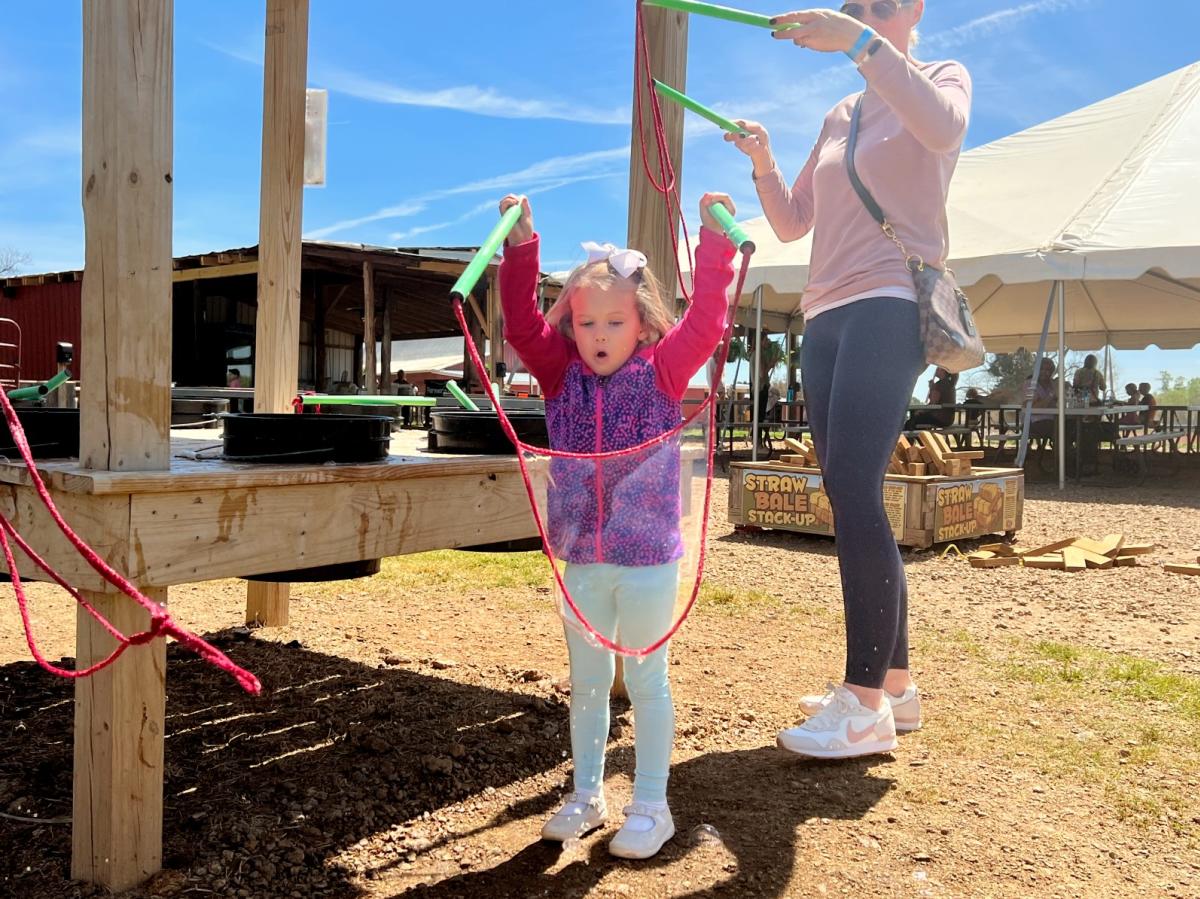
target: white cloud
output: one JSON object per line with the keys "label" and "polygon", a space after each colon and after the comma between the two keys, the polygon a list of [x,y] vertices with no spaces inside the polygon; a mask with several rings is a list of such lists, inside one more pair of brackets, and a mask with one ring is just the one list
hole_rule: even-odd
{"label": "white cloud", "polygon": [[1088,5],[1092,0],[1032,0],[1016,6],[992,12],[923,39],[923,45],[942,51],[961,46],[1004,29],[1012,28],[1023,20],[1033,16],[1069,10]]}
{"label": "white cloud", "polygon": [[[618,174],[625,166],[615,167],[613,163],[627,161],[629,151],[625,146],[608,150],[594,151],[568,156],[554,157],[537,162],[521,170],[498,175],[430,192],[405,203],[389,206],[360,217],[340,221],[305,233],[306,238],[321,239],[345,230],[378,221],[407,217],[423,212],[433,202],[455,196],[473,193],[504,190],[520,190],[530,194]],[[458,222],[445,222],[437,227],[445,227]],[[399,234],[410,236],[415,232],[410,230]]]}

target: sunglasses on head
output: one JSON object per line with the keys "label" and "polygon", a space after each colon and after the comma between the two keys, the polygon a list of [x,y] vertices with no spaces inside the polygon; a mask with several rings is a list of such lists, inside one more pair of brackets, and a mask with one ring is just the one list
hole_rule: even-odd
{"label": "sunglasses on head", "polygon": [[891,19],[905,3],[901,0],[875,0],[869,4],[853,2],[843,4],[839,12],[861,21],[869,9],[874,18],[883,21]]}

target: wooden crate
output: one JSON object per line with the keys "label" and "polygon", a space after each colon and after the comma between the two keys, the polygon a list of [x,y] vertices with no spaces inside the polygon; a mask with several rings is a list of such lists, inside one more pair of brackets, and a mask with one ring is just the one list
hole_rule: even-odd
{"label": "wooden crate", "polygon": [[[993,534],[1013,534],[1023,526],[1024,472],[1018,469],[980,468],[963,477],[886,475],[884,486],[884,505],[898,544],[920,548]],[[731,523],[821,535],[834,536],[835,525],[819,469],[772,462],[766,463],[734,462],[730,469],[729,516]]]}

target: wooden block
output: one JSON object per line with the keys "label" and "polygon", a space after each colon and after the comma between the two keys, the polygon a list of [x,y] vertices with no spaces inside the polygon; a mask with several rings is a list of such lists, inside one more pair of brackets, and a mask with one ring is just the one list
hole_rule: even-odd
{"label": "wooden block", "polygon": [[919,463],[924,464],[925,456],[920,446],[910,446],[907,451],[907,460],[911,463]]}
{"label": "wooden block", "polygon": [[1073,545],[1075,548],[1102,555],[1106,555],[1102,551],[1104,546],[1100,541],[1096,541],[1085,537],[1075,538]]}
{"label": "wooden block", "polygon": [[1006,557],[1017,557],[1017,553],[1011,545],[1006,543],[993,543],[980,546],[980,550],[990,552],[997,556]]}
{"label": "wooden block", "polygon": [[996,557],[996,553],[985,550],[979,550],[968,555],[968,559],[991,559]]}
{"label": "wooden block", "polygon": [[932,437],[936,442],[943,456],[949,456],[954,452],[954,448],[950,444],[946,437],[942,434],[935,432],[930,432]]}
{"label": "wooden block", "polygon": [[906,454],[912,449],[912,445],[907,438],[902,433],[897,440],[897,449],[902,453]]}
{"label": "wooden block", "polygon": [[927,466],[923,463],[910,463],[908,467],[911,475],[921,477],[926,476]]}
{"label": "wooden block", "polygon": [[1072,546],[1063,549],[1062,553],[1065,570],[1069,572],[1082,571],[1087,569],[1087,563],[1083,551]]}
{"label": "wooden block", "polygon": [[1120,550],[1120,555],[1144,555],[1153,553],[1156,548],[1154,544],[1124,544]]}
{"label": "wooden block", "polygon": [[1114,563],[1115,567],[1138,567],[1139,565],[1137,556],[1129,555],[1119,555],[1114,558]]}
{"label": "wooden block", "polygon": [[1013,566],[1021,564],[1021,560],[1016,557],[1001,557],[997,556],[992,558],[981,558],[969,557],[969,561],[972,567],[986,569]]}
{"label": "wooden block", "polygon": [[788,436],[784,441],[786,447],[794,453],[802,455],[805,453],[804,443]]}
{"label": "wooden block", "polygon": [[1063,570],[1065,566],[1063,556],[1056,554],[1052,555],[1022,556],[1018,563],[1030,568]]}
{"label": "wooden block", "polygon": [[1070,538],[1062,540],[1033,549],[1024,551],[1018,550],[1018,554],[1028,557],[1037,557],[1044,556],[1059,551],[1074,544],[1075,538]]}
{"label": "wooden block", "polygon": [[1107,556],[1089,551],[1076,546],[1070,551],[1081,553],[1088,568],[1093,569],[1108,569],[1113,567],[1113,559]]}
{"label": "wooden block", "polygon": [[1196,576],[1200,576],[1200,564],[1193,565],[1187,564],[1169,564],[1164,566],[1165,570],[1172,573],[1182,574]]}
{"label": "wooden block", "polygon": [[1112,534],[1107,535],[1098,542],[1102,548],[1102,554],[1114,557],[1119,554],[1121,549],[1124,545],[1126,538],[1124,534]]}
{"label": "wooden block", "polygon": [[948,458],[971,461],[984,459],[985,455],[983,451],[953,451],[945,454]]}

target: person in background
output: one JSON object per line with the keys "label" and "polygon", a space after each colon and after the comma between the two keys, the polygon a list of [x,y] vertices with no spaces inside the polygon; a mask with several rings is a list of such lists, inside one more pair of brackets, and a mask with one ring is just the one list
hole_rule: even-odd
{"label": "person in background", "polygon": [[1143,382],[1138,385],[1140,395],[1138,405],[1145,405],[1149,407],[1147,411],[1140,413],[1142,425],[1148,430],[1154,430],[1157,425],[1157,401],[1152,392],[1152,385],[1147,382]]}
{"label": "person in background", "polygon": [[[410,396],[416,394],[416,388],[407,380],[405,371],[402,369],[398,369],[393,380],[392,389],[394,394],[400,396]],[[403,406],[401,412],[402,427],[407,427],[411,425],[414,407],[408,406]]]}
{"label": "person in background", "polygon": [[[1128,429],[1135,428],[1141,424],[1141,416],[1135,412],[1127,412],[1122,415],[1120,419],[1120,424],[1126,436],[1130,433]],[[1125,385],[1126,398],[1124,402],[1129,405],[1139,405],[1140,395],[1137,384],[1129,383]]]}
{"label": "person in background", "polygon": [[[930,380],[926,403],[932,406],[952,406],[956,401],[957,382],[959,376],[939,367],[935,372],[934,378]],[[912,415],[905,426],[904,430],[915,430],[919,427],[945,428],[954,424],[955,412],[954,408],[941,408],[943,409],[922,410]]]}
{"label": "person in background", "polygon": [[240,370],[236,368],[231,368],[229,374],[227,384],[228,388],[241,388],[242,384],[241,379]]}
{"label": "person in background", "polygon": [[[1057,382],[1055,378],[1056,365],[1050,358],[1043,358],[1036,385],[1029,378],[1025,383],[1025,400],[1032,399],[1034,408],[1050,409],[1057,406]],[[1056,415],[1052,413],[1039,413],[1035,411],[1031,415],[1030,439],[1054,438],[1056,430]]]}
{"label": "person in background", "polygon": [[1097,405],[1102,402],[1106,384],[1104,376],[1096,367],[1098,362],[1097,355],[1089,354],[1085,358],[1083,367],[1076,371],[1073,381],[1073,387],[1077,396],[1091,405]]}

